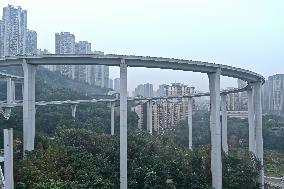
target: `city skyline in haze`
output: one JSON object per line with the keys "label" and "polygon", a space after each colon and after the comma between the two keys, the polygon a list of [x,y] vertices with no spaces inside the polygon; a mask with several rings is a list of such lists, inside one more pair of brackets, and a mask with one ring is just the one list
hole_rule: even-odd
{"label": "city skyline in haze", "polygon": [[[9,4],[19,6],[28,11],[28,28],[37,31],[38,37],[38,48],[45,48],[54,53],[54,35],[58,32],[65,31],[73,33],[78,41],[91,41],[94,50],[99,50],[109,54],[120,54],[178,58],[203,61],[234,66],[253,71],[267,77],[274,74],[283,72],[284,25],[283,16],[284,1],[257,1],[253,0],[248,2],[243,0],[235,2],[222,0],[214,1],[205,0],[201,1],[151,1],[147,0],[143,1],[96,1],[86,0],[78,2],[72,2],[64,0],[58,1],[6,0],[2,0],[0,4],[2,16],[2,8]],[[208,91],[208,79],[206,74],[168,70],[140,68],[129,68],[129,90],[131,91],[140,83],[153,83],[155,90],[159,84],[178,82],[194,86],[199,90]],[[237,86],[237,81],[222,76],[222,87]],[[110,78],[115,78],[119,76],[118,68],[110,68]]]}

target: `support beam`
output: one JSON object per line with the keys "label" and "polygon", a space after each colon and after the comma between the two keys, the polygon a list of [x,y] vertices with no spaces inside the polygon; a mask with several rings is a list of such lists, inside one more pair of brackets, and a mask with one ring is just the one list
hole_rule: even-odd
{"label": "support beam", "polygon": [[190,96],[190,98],[188,98],[188,126],[189,132],[188,130],[189,138],[189,149],[193,150],[192,149],[192,129],[193,125],[192,124],[193,108],[193,100]]}
{"label": "support beam", "polygon": [[121,60],[120,69],[120,189],[127,189],[127,64],[126,64],[124,59]]}
{"label": "support beam", "polygon": [[211,164],[212,180],[212,184],[214,189],[222,189],[222,167],[221,146],[221,134],[220,113],[220,70],[218,70],[214,73],[212,73],[208,74],[209,79],[210,97],[210,102],[211,108],[210,117],[211,139]]}
{"label": "support beam", "polygon": [[255,119],[254,104],[253,100],[254,96],[254,92],[251,90],[249,91],[247,91],[248,99],[248,114],[249,132],[249,151],[256,155],[256,148],[255,131]]}
{"label": "support beam", "polygon": [[111,134],[113,137],[114,133],[114,112],[115,102],[111,102],[110,106],[111,108]]}
{"label": "support beam", "polygon": [[13,130],[12,128],[10,129],[4,129],[4,169],[5,187],[7,189],[13,189],[14,187],[14,183],[13,166]]}
{"label": "support beam", "polygon": [[152,100],[149,100],[147,103],[147,130],[151,135],[152,133],[153,128],[152,125]]}
{"label": "support beam", "polygon": [[228,146],[227,137],[228,139],[227,132],[227,114],[226,99],[226,95],[221,95],[221,104],[222,120],[222,148],[225,153],[228,154]]}
{"label": "support beam", "polygon": [[261,186],[260,188],[264,189],[264,175],[263,156],[263,144],[262,125],[262,112],[261,95],[261,91],[262,83],[260,82],[258,82],[253,84],[254,96],[254,100],[255,118],[255,128],[256,146],[256,157],[260,160],[261,164],[261,166],[259,182]]}
{"label": "support beam", "polygon": [[71,107],[72,112],[72,116],[75,122],[76,115],[77,105],[78,104],[72,104]]}
{"label": "support beam", "polygon": [[25,60],[23,60],[23,64],[22,65],[24,73],[24,85],[23,106],[23,151],[25,154],[25,151],[30,151],[34,150],[35,127],[35,78],[36,66],[31,64],[27,64]]}

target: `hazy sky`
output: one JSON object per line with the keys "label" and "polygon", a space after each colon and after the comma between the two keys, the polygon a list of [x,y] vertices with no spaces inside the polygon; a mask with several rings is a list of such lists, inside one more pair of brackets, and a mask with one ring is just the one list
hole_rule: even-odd
{"label": "hazy sky", "polygon": [[[0,8],[10,4],[19,6],[28,11],[28,28],[38,31],[38,47],[47,49],[54,53],[54,32],[68,31],[76,35],[76,41],[87,40],[92,43],[93,50],[100,50],[110,54],[123,54],[152,56],[198,60],[230,65],[247,69],[261,74],[266,77],[278,73],[284,73],[284,0],[163,0],[53,0],[0,0]],[[162,83],[180,82],[194,86],[202,90],[207,90],[208,86],[207,75],[188,72],[140,68],[129,68],[129,89],[132,90],[137,84],[149,82],[154,84],[155,88]],[[222,87],[235,85],[236,81],[222,77]],[[118,68],[111,68],[110,78],[119,77]]]}

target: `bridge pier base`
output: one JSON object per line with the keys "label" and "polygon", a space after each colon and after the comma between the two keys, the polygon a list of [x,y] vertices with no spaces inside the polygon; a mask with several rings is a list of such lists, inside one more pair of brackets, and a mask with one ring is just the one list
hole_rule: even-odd
{"label": "bridge pier base", "polygon": [[25,151],[30,151],[34,150],[35,127],[35,78],[36,66],[31,64],[27,64],[25,60],[23,60],[23,64],[22,64],[24,75],[24,84],[23,105],[23,153],[25,153]]}
{"label": "bridge pier base", "polygon": [[189,99],[188,97],[188,126],[189,132],[188,130],[189,138],[189,149],[193,150],[192,149],[192,129],[193,125],[192,124],[193,108],[193,100],[191,96]]}
{"label": "bridge pier base", "polygon": [[127,64],[126,64],[124,59],[121,60],[120,69],[120,189],[127,189]]}
{"label": "bridge pier base", "polygon": [[211,163],[212,181],[212,185],[214,189],[222,189],[222,166],[221,145],[221,133],[220,112],[220,77],[221,71],[219,69],[214,73],[209,73],[208,75],[209,79],[210,99],[210,109],[211,107],[210,114],[210,119],[211,141]]}
{"label": "bridge pier base", "polygon": [[225,153],[228,154],[228,146],[227,137],[228,139],[227,132],[227,114],[226,99],[226,95],[221,95],[221,103],[222,119],[222,148]]}

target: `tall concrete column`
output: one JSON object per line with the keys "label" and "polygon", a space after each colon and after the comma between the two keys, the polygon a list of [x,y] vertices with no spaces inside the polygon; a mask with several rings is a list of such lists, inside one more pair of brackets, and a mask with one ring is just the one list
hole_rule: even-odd
{"label": "tall concrete column", "polygon": [[10,104],[12,103],[13,99],[13,95],[12,92],[13,94],[12,79],[11,78],[7,78],[7,103]]}
{"label": "tall concrete column", "polygon": [[127,64],[126,64],[124,59],[121,60],[120,69],[120,189],[127,189]]}
{"label": "tall concrete column", "polygon": [[188,97],[188,126],[189,132],[188,130],[189,138],[189,149],[193,150],[192,149],[192,129],[193,125],[192,124],[193,108],[193,100],[191,96],[189,99]]}
{"label": "tall concrete column", "polygon": [[11,85],[12,87],[12,101],[14,104],[16,99],[15,88],[15,81],[12,81]]}
{"label": "tall concrete column", "polygon": [[210,97],[210,103],[211,107],[210,116],[211,140],[211,164],[212,180],[212,184],[214,189],[222,189],[222,166],[221,145],[221,134],[220,113],[220,70],[218,70],[214,73],[212,73],[208,74],[209,79]]}
{"label": "tall concrete column", "polygon": [[114,110],[115,102],[111,102],[110,106],[111,108],[111,134],[113,137],[114,133]]}
{"label": "tall concrete column", "polygon": [[8,189],[13,189],[14,187],[14,183],[13,166],[13,130],[12,128],[10,129],[4,129],[4,168],[5,188]]}
{"label": "tall concrete column", "polygon": [[151,135],[152,133],[153,128],[152,125],[152,100],[149,100],[147,103],[147,130]]}
{"label": "tall concrete column", "polygon": [[22,83],[21,86],[22,98],[24,97],[24,83]]}
{"label": "tall concrete column", "polygon": [[228,139],[227,132],[227,114],[226,99],[226,95],[221,95],[221,104],[222,120],[222,148],[225,153],[228,154],[228,146],[227,137]]}
{"label": "tall concrete column", "polygon": [[23,148],[24,152],[26,151],[30,151],[34,150],[35,127],[35,78],[36,66],[31,64],[27,64],[25,60],[23,60],[23,64],[22,65],[24,73],[24,84],[23,105]]}
{"label": "tall concrete column", "polygon": [[77,104],[72,104],[71,106],[72,116],[75,121],[76,116]]}
{"label": "tall concrete column", "polygon": [[260,176],[259,181],[260,184],[262,189],[264,189],[264,175],[263,156],[263,144],[262,125],[262,112],[261,95],[261,91],[262,83],[260,82],[258,82],[253,84],[254,96],[254,100],[255,118],[255,128],[256,146],[256,157],[260,160],[261,164]]}
{"label": "tall concrete column", "polygon": [[253,99],[254,97],[253,93],[254,94],[253,90],[249,90],[248,92],[247,90],[248,100],[248,114],[249,132],[249,151],[256,155],[256,148],[255,131],[255,119],[254,104]]}

